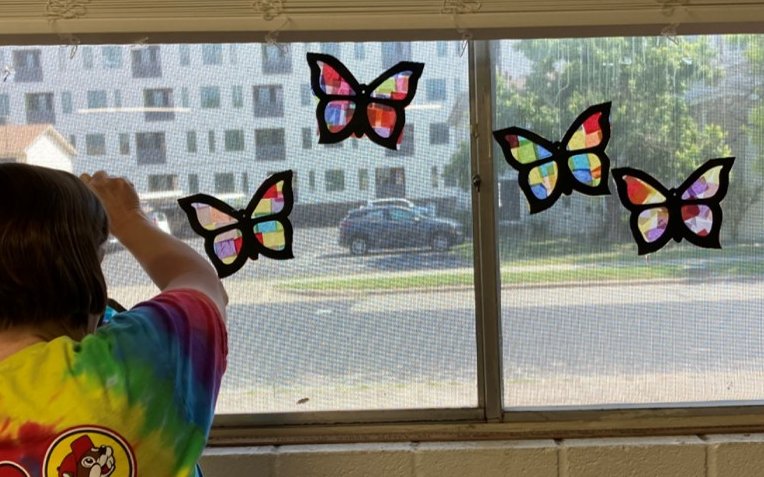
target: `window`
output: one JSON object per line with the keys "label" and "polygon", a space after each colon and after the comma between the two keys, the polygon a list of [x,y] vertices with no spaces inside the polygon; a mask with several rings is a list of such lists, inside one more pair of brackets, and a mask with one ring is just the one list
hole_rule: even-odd
{"label": "window", "polygon": [[449,144],[450,140],[449,133],[450,135],[449,125],[446,123],[432,123],[428,126],[430,126],[429,137],[429,144],[434,145]]}
{"label": "window", "polygon": [[26,119],[27,124],[55,124],[56,121],[53,97],[53,93],[25,93]]}
{"label": "window", "polygon": [[390,157],[401,156],[413,156],[415,152],[415,142],[414,135],[415,129],[413,123],[407,123],[404,127],[401,140],[397,150],[386,149],[385,154]]}
{"label": "window", "polygon": [[399,198],[406,197],[406,176],[404,167],[378,167],[375,171],[375,198],[381,199],[384,198]]}
{"label": "window", "polygon": [[249,181],[248,174],[247,172],[243,172],[241,178],[241,191],[246,194],[250,194]]}
{"label": "window", "polygon": [[172,88],[162,88],[160,89],[144,89],[144,105],[146,109],[144,117],[147,122],[158,121],[170,121],[175,119],[175,113],[173,110]]}
{"label": "window", "polygon": [[426,80],[426,95],[427,101],[442,101],[446,100],[446,80],[442,78],[436,79],[430,79]]}
{"label": "window", "polygon": [[138,165],[163,164],[167,162],[167,150],[165,136],[165,132],[140,132],[135,134],[137,162]]}
{"label": "window", "polygon": [[437,52],[437,56],[440,58],[446,57],[448,53],[448,42],[444,41],[438,41],[436,45]]}
{"label": "window", "polygon": [[341,48],[339,43],[333,43],[330,42],[326,43],[320,43],[320,49],[323,54],[330,55],[339,58],[340,56],[340,52]]}
{"label": "window", "polygon": [[85,138],[86,142],[86,155],[91,156],[106,155],[106,142],[104,134],[86,134]]}
{"label": "window", "polygon": [[243,108],[243,87],[240,85],[233,85],[232,88],[232,108]]}
{"label": "window", "polygon": [[256,160],[261,161],[282,161],[286,159],[284,128],[278,129],[261,129],[255,130]]}
{"label": "window", "polygon": [[[178,45],[179,53],[179,61],[181,66],[190,66],[190,58],[191,58],[189,45],[185,44]],[[197,179],[198,181],[198,176]]]}
{"label": "window", "polygon": [[160,52],[159,46],[149,46],[136,48],[131,50],[132,66],[132,72],[133,78],[154,78],[162,76]]}
{"label": "window", "polygon": [[10,103],[8,94],[2,93],[4,94],[0,94],[0,116],[6,117],[10,115]]}
{"label": "window", "polygon": [[181,90],[181,104],[183,108],[189,108],[189,92],[187,87],[182,87]]}
{"label": "window", "polygon": [[197,138],[196,131],[186,131],[186,151],[192,153],[197,152]]}
{"label": "window", "polygon": [[203,44],[202,47],[202,56],[204,65],[222,65],[222,45],[218,44]]}
{"label": "window", "polygon": [[120,133],[118,137],[119,137],[119,151],[121,155],[130,155],[130,135],[126,133]]}
{"label": "window", "polygon": [[213,154],[216,150],[215,131],[213,130],[209,130],[208,133],[208,151]]}
{"label": "window", "polygon": [[302,149],[311,149],[313,141],[313,133],[312,128],[306,127],[301,129],[302,135]]}
{"label": "window", "polygon": [[233,151],[244,151],[244,130],[227,130],[224,132],[225,140],[225,150],[230,152]]}
{"label": "window", "polygon": [[359,191],[367,191],[369,187],[369,173],[368,169],[358,169],[358,187]]}
{"label": "window", "polygon": [[174,174],[157,174],[157,175],[148,175],[148,191],[151,192],[173,191],[178,190],[178,177]]}
{"label": "window", "polygon": [[365,44],[363,43],[355,43],[354,46],[355,59],[358,60],[364,60],[366,59],[366,55]]}
{"label": "window", "polygon": [[220,108],[220,91],[219,87],[215,86],[206,86],[200,88],[201,100],[201,108]]}
{"label": "window", "polygon": [[315,172],[314,170],[310,170],[308,176],[308,186],[311,191],[315,191],[316,186],[315,181]]}
{"label": "window", "polygon": [[43,82],[43,72],[41,62],[41,50],[37,49],[29,50],[16,50],[12,51],[14,74],[13,78],[15,82]]}
{"label": "window", "polygon": [[107,106],[107,92],[104,90],[97,90],[93,91],[87,91],[87,105],[88,109],[105,109]]}
{"label": "window", "polygon": [[189,174],[188,177],[188,190],[189,194],[194,194],[199,193],[199,178],[198,174]]}
{"label": "window", "polygon": [[438,171],[438,166],[432,166],[431,169],[431,186],[434,190],[435,189],[439,187],[440,179]]}
{"label": "window", "polygon": [[411,61],[412,57],[411,48],[411,43],[395,42],[383,42],[381,47],[382,49],[382,68],[385,69],[389,68],[402,61]]}
{"label": "window", "polygon": [[300,89],[300,102],[301,106],[310,106],[316,104],[313,100],[313,92],[310,83],[302,83]]}
{"label": "window", "polygon": [[84,46],[80,48],[82,57],[83,65],[84,70],[92,70],[94,66],[94,59],[93,48],[90,46]]}
{"label": "window", "polygon": [[114,107],[117,108],[122,108],[122,95],[121,91],[117,89],[113,91],[114,103]]}
{"label": "window", "polygon": [[101,49],[104,66],[105,69],[118,69],[122,67],[122,47],[118,46],[105,46]]}
{"label": "window", "polygon": [[231,193],[235,192],[235,177],[233,173],[215,173],[214,178],[215,193],[218,194],[227,193]]}
{"label": "window", "polygon": [[345,190],[344,175],[344,171],[339,169],[332,170],[325,170],[325,186],[327,192],[340,192]]}
{"label": "window", "polygon": [[283,117],[284,113],[283,94],[283,89],[282,85],[264,85],[253,87],[253,104],[255,117]]}
{"label": "window", "polygon": [[291,48],[288,44],[274,45],[265,44],[261,46],[262,50],[262,54],[263,74],[286,74],[292,72],[292,65]]}
{"label": "window", "polygon": [[231,65],[237,65],[238,63],[238,45],[234,43],[233,44],[229,44],[229,60]]}

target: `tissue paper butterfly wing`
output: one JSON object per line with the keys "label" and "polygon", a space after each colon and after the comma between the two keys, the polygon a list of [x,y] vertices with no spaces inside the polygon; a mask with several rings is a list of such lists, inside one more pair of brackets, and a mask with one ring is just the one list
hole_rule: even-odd
{"label": "tissue paper butterfly wing", "polygon": [[672,220],[671,210],[672,206],[669,202],[671,194],[664,186],[647,174],[640,170],[629,168],[619,168],[612,171],[620,200],[626,209],[631,212],[629,223],[632,234],[637,244],[639,255],[651,253],[663,247],[672,237],[669,227]]}
{"label": "tissue paper butterfly wing", "polygon": [[247,254],[242,252],[244,245],[244,214],[216,198],[205,194],[197,194],[177,200],[186,214],[192,229],[199,235],[204,237],[204,249],[221,279],[232,274],[242,267],[247,259]]}
{"label": "tissue paper butterfly wing", "polygon": [[689,177],[678,189],[682,222],[686,228],[682,234],[688,241],[700,247],[715,248],[721,248],[719,237],[723,216],[720,203],[726,195],[729,184],[729,175],[735,158],[719,158],[708,161],[695,171]]}
{"label": "tissue paper butterfly wing", "polygon": [[359,128],[359,118],[357,113],[359,93],[361,88],[356,79],[340,61],[329,55],[313,53],[307,53],[307,59],[311,72],[311,87],[314,94],[319,100],[316,111],[319,133],[319,143],[337,143],[347,138],[354,133],[358,135],[362,134],[363,127]]}
{"label": "tissue paper butterfly wing", "polygon": [[[252,249],[267,257],[275,259],[289,259],[294,257],[292,249],[293,228],[288,217],[292,210],[294,198],[292,184],[293,172],[289,170],[274,174],[264,181],[254,196],[244,213],[248,228],[245,236],[255,241]],[[255,255],[249,254],[251,258],[256,259]]]}
{"label": "tissue paper butterfly wing", "polygon": [[605,151],[610,138],[610,124],[609,119],[611,103],[607,102],[590,107],[578,116],[566,133],[562,143],[565,147],[567,158],[567,168],[573,178],[570,188],[589,195],[605,195],[609,194],[608,178],[610,166],[610,160]]}
{"label": "tissue paper butterfly wing", "polygon": [[373,142],[387,148],[395,150],[401,142],[405,121],[405,109],[412,101],[416,93],[419,79],[423,71],[424,64],[411,62],[401,62],[386,71],[371,83],[367,88],[369,92],[362,91],[366,112],[366,120],[362,123],[365,128],[365,133]]}

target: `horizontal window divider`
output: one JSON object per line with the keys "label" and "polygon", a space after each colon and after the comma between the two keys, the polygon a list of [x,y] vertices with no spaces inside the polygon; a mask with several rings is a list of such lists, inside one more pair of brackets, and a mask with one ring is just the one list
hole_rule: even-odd
{"label": "horizontal window divider", "polygon": [[[421,422],[431,418],[429,411],[380,411],[388,421],[399,412],[420,415],[419,422],[388,422],[356,424],[340,421],[337,416],[332,424],[298,425],[289,422],[292,415],[285,415],[285,423],[275,422],[268,426],[248,425],[226,426],[217,425],[211,432],[209,446],[289,445],[358,443],[371,442],[405,442],[492,440],[520,440],[660,436],[669,435],[698,435],[728,433],[753,433],[764,432],[764,405],[746,406],[733,403],[723,407],[714,403],[714,407],[690,407],[622,409],[531,410],[507,412],[503,423],[489,423],[469,419],[466,410],[449,410],[435,411],[449,415],[453,419],[463,414],[462,422]],[[356,415],[356,420],[369,421],[367,413],[346,412],[333,415]],[[217,416],[216,423],[226,420],[231,416]]]}

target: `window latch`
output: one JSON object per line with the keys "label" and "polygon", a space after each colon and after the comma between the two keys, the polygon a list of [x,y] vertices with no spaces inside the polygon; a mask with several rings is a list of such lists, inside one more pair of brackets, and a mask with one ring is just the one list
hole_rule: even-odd
{"label": "window latch", "polygon": [[472,182],[471,180],[473,187],[477,190],[475,191],[480,192],[480,188],[482,181],[481,176],[480,178],[479,174],[476,174],[472,176]]}

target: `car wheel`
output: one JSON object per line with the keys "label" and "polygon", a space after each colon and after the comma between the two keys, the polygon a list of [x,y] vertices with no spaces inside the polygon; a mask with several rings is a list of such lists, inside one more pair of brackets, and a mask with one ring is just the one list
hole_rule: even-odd
{"label": "car wheel", "polygon": [[356,255],[365,255],[368,250],[368,244],[365,238],[359,237],[355,237],[350,242],[350,250],[351,254]]}
{"label": "car wheel", "polygon": [[430,242],[431,248],[436,251],[441,251],[441,252],[449,250],[451,246],[450,240],[448,236],[444,234],[436,234],[432,236]]}

